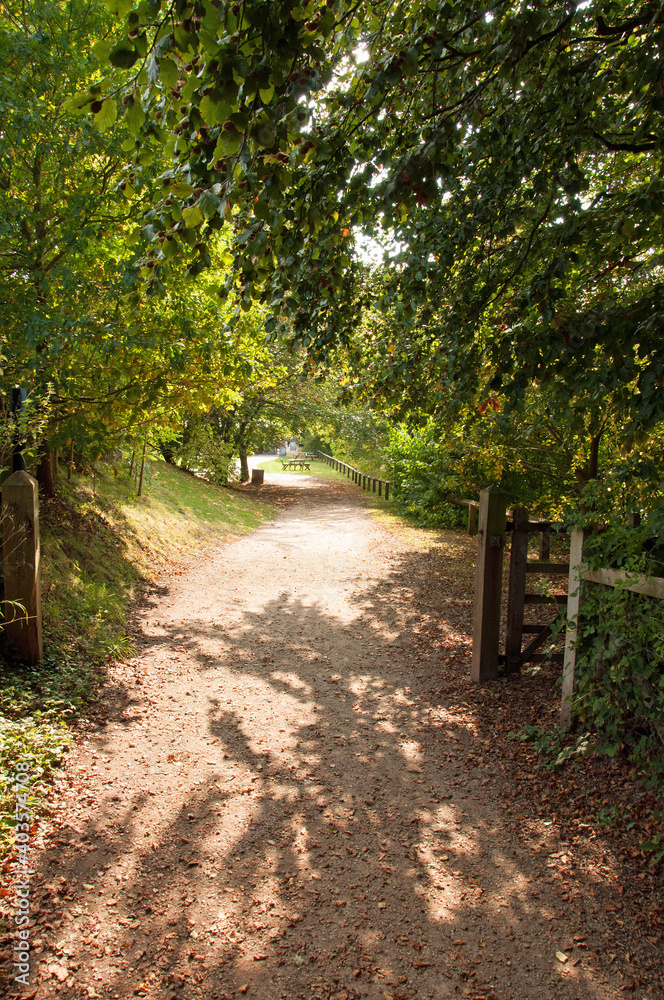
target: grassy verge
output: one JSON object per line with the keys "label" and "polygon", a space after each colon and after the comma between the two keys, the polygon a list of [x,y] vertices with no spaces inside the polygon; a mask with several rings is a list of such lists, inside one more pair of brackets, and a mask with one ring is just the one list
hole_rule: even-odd
{"label": "grassy verge", "polygon": [[306,475],[313,475],[320,478],[346,478],[339,473],[329,467],[326,463],[316,460],[311,460],[310,465],[310,471],[304,470],[283,470],[282,464],[279,459],[275,459],[262,462],[257,467],[264,470],[269,473],[276,473],[295,476]]}
{"label": "grassy verge", "polygon": [[28,767],[31,780],[31,809],[37,812],[43,803],[50,772],[58,765],[70,740],[72,724],[85,713],[103,681],[106,664],[130,655],[133,646],[125,624],[128,605],[146,581],[157,581],[163,571],[204,542],[231,538],[253,529],[273,516],[274,508],[247,495],[214,486],[162,463],[152,463],[146,477],[144,496],[137,498],[132,481],[109,470],[63,483],[59,497],[41,503],[42,588],[45,648],[44,661],[36,670],[17,663],[10,648],[0,646],[0,857],[6,856],[13,842],[15,800],[13,781],[17,762]]}

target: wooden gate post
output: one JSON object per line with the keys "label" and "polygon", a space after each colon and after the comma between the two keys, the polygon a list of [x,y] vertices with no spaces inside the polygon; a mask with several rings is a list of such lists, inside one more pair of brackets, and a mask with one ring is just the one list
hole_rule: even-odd
{"label": "wooden gate post", "polygon": [[513,526],[511,542],[510,559],[509,592],[508,598],[505,655],[505,672],[509,674],[521,672],[522,656],[521,658],[527,567],[528,545],[529,538],[528,529],[528,511],[522,507],[514,507],[512,514]]}
{"label": "wooden gate post", "polygon": [[471,504],[469,504],[468,509],[467,534],[472,536],[477,534],[478,526],[478,507]]}
{"label": "wooden gate post", "polygon": [[581,595],[581,567],[583,559],[583,547],[586,533],[580,529],[575,529],[571,532],[570,543],[569,575],[567,613],[567,625],[565,639],[562,685],[561,716],[561,726],[568,730],[571,724],[572,704],[576,658],[576,652],[575,645],[577,637],[579,612]]}
{"label": "wooden gate post", "polygon": [[499,644],[503,555],[506,520],[507,494],[496,485],[481,491],[480,498],[478,533],[478,550],[475,579],[473,639],[471,669],[471,679],[477,683],[497,678],[498,672]]}
{"label": "wooden gate post", "polygon": [[[2,486],[2,504],[3,564],[5,584],[5,628],[8,640],[16,649],[24,663],[34,666],[40,662],[43,654],[42,635],[38,489],[37,481],[25,471],[18,471],[8,478]],[[24,607],[24,612],[10,602],[18,602]]]}

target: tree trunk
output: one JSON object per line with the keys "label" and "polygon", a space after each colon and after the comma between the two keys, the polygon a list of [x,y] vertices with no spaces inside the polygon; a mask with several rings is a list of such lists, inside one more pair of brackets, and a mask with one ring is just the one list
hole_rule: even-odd
{"label": "tree trunk", "polygon": [[238,447],[240,462],[240,477],[242,482],[247,482],[250,478],[248,463],[248,458],[246,446],[242,440]]}
{"label": "tree trunk", "polygon": [[41,446],[39,451],[37,471],[37,479],[42,495],[50,498],[55,496],[56,489],[54,472],[53,453],[49,445],[44,442]]}
{"label": "tree trunk", "polygon": [[576,467],[575,472],[579,482],[583,487],[592,480],[597,479],[599,469],[598,465],[599,461],[599,449],[604,430],[600,430],[597,434],[591,437],[588,461],[582,466]]}

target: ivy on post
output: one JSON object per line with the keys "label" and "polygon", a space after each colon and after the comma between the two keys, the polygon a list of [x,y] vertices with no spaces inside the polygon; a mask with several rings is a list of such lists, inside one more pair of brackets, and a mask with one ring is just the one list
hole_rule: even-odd
{"label": "ivy on post", "polygon": [[2,488],[3,565],[5,584],[5,628],[8,639],[26,665],[36,665],[41,661],[43,653],[42,634],[38,491],[37,481],[25,471],[17,471],[7,479]]}
{"label": "ivy on post", "polygon": [[473,639],[471,669],[471,679],[477,683],[495,679],[498,673],[503,554],[506,523],[507,494],[496,485],[482,491],[480,495],[478,530],[478,550],[475,579]]}
{"label": "ivy on post", "polygon": [[570,538],[570,550],[567,616],[568,621],[566,630],[562,684],[561,717],[561,726],[566,729],[570,729],[572,712],[572,702],[576,661],[576,645],[582,581],[581,576],[581,569],[583,557],[583,549],[586,533],[580,529],[573,529]]}

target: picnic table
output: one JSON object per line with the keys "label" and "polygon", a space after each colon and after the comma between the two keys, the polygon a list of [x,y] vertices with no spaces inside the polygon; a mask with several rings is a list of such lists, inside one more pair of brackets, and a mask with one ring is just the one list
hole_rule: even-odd
{"label": "picnic table", "polygon": [[282,460],[282,469],[285,471],[291,470],[297,468],[310,471],[310,460],[303,458],[298,459]]}

